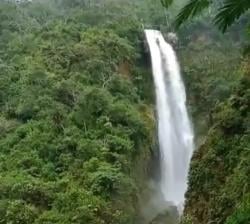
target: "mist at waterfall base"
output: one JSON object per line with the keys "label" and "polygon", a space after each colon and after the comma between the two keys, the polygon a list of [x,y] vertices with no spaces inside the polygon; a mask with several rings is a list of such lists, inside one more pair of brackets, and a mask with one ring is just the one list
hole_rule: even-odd
{"label": "mist at waterfall base", "polygon": [[186,106],[186,98],[185,87],[181,77],[180,70],[176,55],[171,45],[166,42],[160,31],[154,30],[145,30],[147,40],[151,54],[152,67],[156,96],[157,126],[160,158],[160,180],[157,186],[158,194],[153,200],[153,203],[159,206],[165,206],[168,204],[177,207],[179,214],[182,213],[185,200],[185,193],[187,189],[187,181],[189,166],[194,148],[193,139],[194,137]]}

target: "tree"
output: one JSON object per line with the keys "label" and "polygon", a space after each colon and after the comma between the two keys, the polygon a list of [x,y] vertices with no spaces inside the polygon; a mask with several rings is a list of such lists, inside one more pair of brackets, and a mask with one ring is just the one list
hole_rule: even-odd
{"label": "tree", "polygon": [[[189,0],[189,1],[181,10],[177,16],[175,20],[175,24],[177,28],[178,27],[184,23],[185,21],[198,15],[203,11],[211,6],[213,6],[217,8],[217,12],[214,19],[214,23],[219,27],[219,29],[225,32],[229,26],[230,26],[238,19],[250,9],[250,1],[248,0],[229,0],[219,1],[220,4],[218,4],[218,0]],[[173,4],[174,0],[161,0],[163,6],[168,8],[169,6]]]}

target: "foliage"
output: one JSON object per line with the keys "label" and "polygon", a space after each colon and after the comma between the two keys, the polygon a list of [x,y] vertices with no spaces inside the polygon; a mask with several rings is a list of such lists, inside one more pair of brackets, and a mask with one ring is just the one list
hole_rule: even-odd
{"label": "foliage", "polygon": [[233,215],[232,215],[227,219],[226,224],[242,224],[250,222],[250,206],[249,199],[250,199],[249,195],[247,195],[242,203],[236,210]]}
{"label": "foliage", "polygon": [[188,216],[183,216],[181,219],[180,223],[183,224],[192,224],[192,219]]}
{"label": "foliage", "polygon": [[[143,44],[143,28],[156,26],[168,32],[170,21],[184,1],[167,1],[178,5],[167,12],[160,4],[152,0],[107,0],[103,1],[95,0],[38,0],[31,3],[23,1],[19,5],[0,0],[0,223],[73,224],[81,223],[100,224],[132,224],[138,222],[138,197],[144,189],[148,166],[155,137],[155,125],[152,104],[154,97],[148,57]],[[221,36],[204,21],[192,22],[180,30],[180,54],[192,112],[196,119],[208,122],[210,117],[206,118],[208,109],[212,119],[208,126],[212,128],[204,145],[194,159],[190,176],[190,188],[188,194],[184,223],[205,223],[209,221],[232,224],[248,221],[249,199],[249,156],[248,152],[249,138],[249,110],[248,105],[249,95],[247,78],[239,84],[243,74],[248,72],[249,62],[244,62],[241,70],[237,73],[239,53],[232,49],[232,43]],[[239,87],[232,96],[234,85]],[[238,36],[238,27],[235,32]]]}
{"label": "foliage", "polygon": [[[247,12],[250,7],[250,2],[247,0],[227,0],[223,1],[219,1],[220,6],[217,10],[217,13],[214,19],[214,23],[224,32],[226,31],[229,26],[230,26],[244,14]],[[217,6],[218,2],[217,0],[216,1],[212,0],[213,1],[207,0],[190,0],[181,10],[177,17],[175,21],[175,25],[178,27],[190,18],[192,18],[198,15],[203,11],[212,5]],[[171,5],[173,1],[165,0],[163,0],[163,4],[165,7],[169,7]]]}
{"label": "foliage", "polygon": [[[126,224],[133,223],[138,215],[138,192],[140,192],[140,185],[137,180],[137,172],[141,174],[145,168],[136,162],[144,159],[144,167],[148,161],[153,140],[153,119],[149,119],[143,111],[150,111],[149,98],[139,88],[136,81],[139,70],[143,82],[146,73],[138,56],[142,52],[140,24],[132,17],[126,20],[118,11],[114,17],[103,13],[103,8],[109,12],[109,6],[88,6],[89,1],[39,1],[29,4],[24,3],[17,5],[0,1],[0,40],[1,44],[0,59],[0,215],[0,223],[17,223],[30,224],[55,223]],[[127,26],[118,26],[120,20]],[[100,20],[94,20],[99,13]]]}
{"label": "foliage", "polygon": [[242,76],[242,73],[238,71],[240,64],[240,52],[237,48],[236,44],[232,39],[231,35],[224,36],[210,25],[203,22],[194,22],[191,24],[179,31],[181,44],[179,46],[179,56],[182,68],[183,77],[185,81],[187,93],[188,103],[193,120],[196,133],[199,141],[201,136],[206,136],[208,128],[214,124],[214,120],[212,114],[215,107],[218,104],[225,101],[232,93],[234,87],[238,82]]}
{"label": "foliage", "polygon": [[194,223],[203,223],[214,222],[219,224],[226,223],[247,223],[249,219],[248,204],[250,189],[249,182],[249,163],[250,159],[249,148],[250,141],[249,136],[249,119],[250,115],[249,92],[250,83],[249,76],[246,74],[242,79],[239,84],[237,84],[233,95],[226,101],[217,105],[213,113],[214,121],[214,125],[210,130],[206,140],[199,150],[195,153],[191,168],[189,182],[189,189],[187,193],[187,203],[185,213],[191,216]]}

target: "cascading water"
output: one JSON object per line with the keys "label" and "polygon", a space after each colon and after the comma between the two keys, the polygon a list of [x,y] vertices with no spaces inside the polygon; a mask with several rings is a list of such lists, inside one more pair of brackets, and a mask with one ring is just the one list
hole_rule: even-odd
{"label": "cascading water", "polygon": [[185,199],[185,193],[187,189],[187,181],[189,166],[194,147],[193,140],[193,133],[186,106],[186,97],[185,88],[180,74],[180,70],[176,55],[171,45],[165,41],[160,31],[152,30],[145,30],[146,37],[148,42],[151,54],[152,66],[154,81],[156,92],[156,100],[158,124],[158,136],[161,162],[160,160],[161,173],[160,190],[166,202],[172,203],[179,208],[181,213]]}

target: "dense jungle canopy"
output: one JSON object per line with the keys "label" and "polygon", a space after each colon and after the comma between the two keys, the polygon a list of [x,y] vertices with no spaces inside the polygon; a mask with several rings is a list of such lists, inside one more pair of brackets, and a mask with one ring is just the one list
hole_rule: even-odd
{"label": "dense jungle canopy", "polygon": [[[192,118],[196,135],[196,151],[192,160],[186,204],[182,220],[182,224],[250,224],[250,90],[249,1],[238,0],[239,6],[232,0],[219,1],[212,4],[191,9],[192,4],[202,2],[197,0],[188,1],[122,0],[54,0],[8,1],[0,0],[0,224],[147,224],[143,212],[143,206],[151,190],[149,180],[157,178],[158,144],[156,134],[155,99],[149,54],[145,41],[143,29],[148,28],[160,29],[167,38],[167,32],[176,32],[180,40],[175,47],[179,58],[186,87],[189,112]],[[229,6],[235,6],[233,15],[229,13]],[[214,24],[214,17],[216,24],[227,33],[222,33]],[[178,29],[172,24],[176,22],[183,25]]]}

